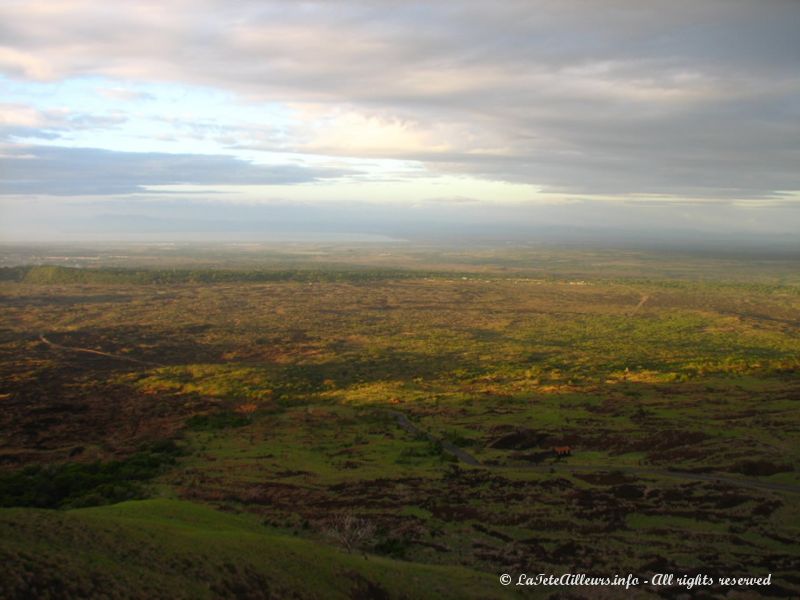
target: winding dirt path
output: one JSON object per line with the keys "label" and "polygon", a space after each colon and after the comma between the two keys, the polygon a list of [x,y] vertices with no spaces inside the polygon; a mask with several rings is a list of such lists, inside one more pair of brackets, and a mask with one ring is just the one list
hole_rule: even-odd
{"label": "winding dirt path", "polygon": [[405,414],[398,411],[388,411],[388,413],[396,419],[398,426],[410,433],[415,435],[424,437],[434,443],[439,443],[446,452],[456,457],[460,461],[473,466],[481,466],[480,461],[469,453],[449,442],[437,438],[431,434],[423,430],[409,420]]}
{"label": "winding dirt path", "polygon": [[650,296],[645,294],[641,296],[641,298],[639,302],[632,311],[629,315],[630,316],[634,316],[645,304],[650,298]]}
{"label": "winding dirt path", "polygon": [[154,366],[159,367],[166,366],[159,363],[151,362],[125,356],[117,355],[96,350],[85,348],[65,346],[55,343],[49,340],[43,335],[39,335],[39,339],[53,349],[67,351],[86,353],[113,359],[125,361],[143,365],[150,367]]}

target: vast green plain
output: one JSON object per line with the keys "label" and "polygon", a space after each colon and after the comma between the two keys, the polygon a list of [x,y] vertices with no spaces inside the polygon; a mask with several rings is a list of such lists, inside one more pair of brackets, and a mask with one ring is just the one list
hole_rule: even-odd
{"label": "vast green plain", "polygon": [[[408,245],[302,245],[275,247],[256,245],[5,248],[0,275],[0,507],[0,597],[351,598],[490,598],[522,595],[549,598],[680,597],[686,589],[643,585],[628,591],[605,588],[505,588],[499,574],[584,573],[601,576],[703,573],[715,577],[773,575],[770,588],[716,586],[692,590],[692,597],[800,597],[800,273],[797,256],[531,247],[421,248]],[[552,448],[569,446],[569,456],[557,457]]]}

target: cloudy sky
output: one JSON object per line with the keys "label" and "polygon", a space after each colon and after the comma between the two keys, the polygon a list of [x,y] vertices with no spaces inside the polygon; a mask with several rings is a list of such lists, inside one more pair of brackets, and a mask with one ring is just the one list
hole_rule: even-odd
{"label": "cloudy sky", "polygon": [[206,238],[285,229],[396,234],[487,226],[519,231],[552,227],[712,233],[716,235],[789,235],[800,229],[800,6],[796,0],[540,0],[401,2],[378,0],[279,1],[169,0],[125,2],[0,0],[0,241],[146,233],[163,237],[194,232]]}

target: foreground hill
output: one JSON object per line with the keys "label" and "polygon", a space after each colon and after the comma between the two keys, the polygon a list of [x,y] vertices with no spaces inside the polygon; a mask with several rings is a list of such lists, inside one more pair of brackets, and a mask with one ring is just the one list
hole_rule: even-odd
{"label": "foreground hill", "polygon": [[65,511],[26,509],[2,509],[0,515],[0,598],[220,598],[486,598],[503,597],[495,578],[458,567],[430,566],[340,551],[319,543],[271,533],[251,517],[227,514],[189,502],[160,499],[127,502],[111,506]]}

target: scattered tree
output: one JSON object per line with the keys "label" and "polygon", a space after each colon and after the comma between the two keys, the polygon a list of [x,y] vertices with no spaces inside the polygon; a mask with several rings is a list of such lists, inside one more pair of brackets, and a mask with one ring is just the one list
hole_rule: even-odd
{"label": "scattered tree", "polygon": [[375,532],[376,530],[374,524],[367,520],[356,516],[351,512],[347,511],[343,511],[336,514],[330,521],[326,533],[331,538],[349,552],[358,549],[363,550],[374,541]]}

